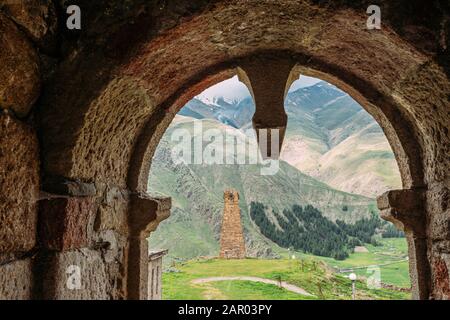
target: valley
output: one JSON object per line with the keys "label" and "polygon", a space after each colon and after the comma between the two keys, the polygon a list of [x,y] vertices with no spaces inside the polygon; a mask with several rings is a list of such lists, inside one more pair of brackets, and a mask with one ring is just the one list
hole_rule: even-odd
{"label": "valley", "polygon": [[[286,162],[281,160],[277,174],[264,176],[260,175],[262,164],[220,165],[174,163],[171,152],[174,143],[171,139],[172,132],[181,128],[192,132],[192,139],[194,139],[192,118],[178,116],[163,137],[154,157],[149,182],[149,192],[158,195],[172,196],[172,213],[170,218],[159,226],[158,230],[153,233],[150,239],[150,247],[163,247],[169,249],[169,261],[173,258],[192,258],[198,256],[215,256],[218,251],[218,242],[223,206],[223,190],[232,187],[239,192],[241,213],[247,249],[247,253],[252,257],[276,257],[270,246],[270,240],[263,236],[248,214],[251,202],[263,203],[270,208],[281,212],[288,207],[298,204],[303,205],[309,204],[320,210],[326,218],[332,221],[341,220],[352,224],[363,217],[367,218],[377,211],[374,199],[337,190],[303,173]],[[229,130],[234,131],[237,136],[242,135],[239,130],[222,124],[215,120],[201,120],[205,129]],[[256,141],[246,141],[256,145]]]}
{"label": "valley", "polygon": [[[254,106],[251,97],[233,99],[200,97],[192,100],[179,112],[163,136],[153,158],[148,187],[149,194],[172,197],[171,217],[162,223],[149,239],[149,247],[169,249],[169,254],[164,259],[165,272],[163,277],[166,299],[237,298],[241,297],[272,299],[349,299],[346,276],[352,271],[364,280],[368,269],[376,265],[381,271],[381,280],[385,285],[403,288],[409,287],[409,279],[405,238],[382,238],[389,225],[376,218],[373,229],[364,236],[352,234],[351,225],[362,227],[379,214],[374,197],[387,190],[400,187],[400,179],[394,156],[380,127],[358,104],[342,91],[324,82],[320,82],[309,87],[297,89],[286,96],[286,109],[289,121],[277,173],[273,175],[260,175],[262,164],[196,164],[174,161],[172,152],[178,142],[173,136],[181,130],[189,133],[189,140],[203,139],[202,132],[194,131],[194,122],[200,122],[204,132],[209,130],[236,137],[235,145],[246,145],[243,149],[233,148],[233,153],[224,147],[223,154],[224,159],[246,157],[248,151],[256,147],[256,141],[248,137],[245,130],[250,128]],[[219,251],[219,239],[223,206],[223,190],[231,187],[239,191],[241,216],[248,259],[234,262],[216,259]],[[270,270],[283,270],[283,278],[294,281],[293,285],[311,290],[314,297],[299,297],[293,293],[267,283],[246,281],[232,278],[240,276],[274,279],[269,273],[257,272],[260,263]],[[296,228],[286,233],[294,221],[283,212],[293,206],[310,206],[324,216],[305,229],[309,234],[303,233],[305,220]],[[408,292],[384,289],[376,293],[361,285],[362,296],[371,299],[402,299],[408,297]],[[304,264],[308,261],[317,266],[317,270],[296,274],[295,262],[291,261],[293,255]],[[253,203],[259,203],[265,207],[262,221],[250,213]],[[235,279],[200,283],[191,283],[195,278],[226,277]],[[304,279],[314,279],[323,284],[322,294]],[[323,247],[304,247],[305,240]],[[241,274],[230,272],[237,268],[248,271]],[[364,248],[363,252],[352,251],[355,245]],[[342,236],[343,227],[347,228],[348,236]],[[272,230],[262,227],[274,223]],[[317,232],[326,225],[330,230]],[[326,238],[334,232],[334,241]],[[288,218],[291,223],[279,224]]]}
{"label": "valley", "polygon": [[[337,262],[332,259],[324,259],[296,252],[289,252],[284,249],[279,249],[283,257],[279,259],[260,259],[226,260],[211,258],[198,258],[182,262],[174,263],[163,275],[163,299],[176,300],[188,299],[199,300],[205,299],[246,300],[313,300],[322,299],[345,300],[351,299],[351,281],[346,277],[348,273],[338,273],[331,266]],[[401,261],[385,266],[380,266],[381,282],[393,285],[379,288],[370,288],[367,284],[367,279],[372,273],[366,273],[367,269],[362,269],[358,274],[358,279],[356,283],[356,299],[392,299],[397,300],[410,299],[410,292],[402,288],[409,287],[407,263]],[[353,253],[348,262],[343,262],[340,266],[365,263],[369,264],[376,263],[384,264],[402,258],[406,253],[401,242],[388,239],[382,241],[382,245],[375,251],[369,246],[367,254]],[[270,280],[273,283],[249,281],[246,277],[257,277]],[[292,292],[287,284],[300,288],[309,294]],[[235,280],[209,281],[195,281],[199,279],[213,279],[218,277],[225,279],[229,278]],[[390,257],[376,254],[379,252],[391,252]],[[278,285],[281,280],[282,288]],[[395,255],[391,250],[395,248]]]}
{"label": "valley", "polygon": [[[322,81],[308,87],[300,88],[287,94],[285,104],[288,121],[285,141],[281,154],[281,159],[305,173],[339,190],[363,195],[374,198],[387,190],[402,187],[395,158],[382,130],[372,117],[355,101],[347,94],[335,87]],[[192,99],[178,114],[197,119],[214,119],[229,126],[240,129],[251,128],[251,119],[255,109],[251,96],[242,97],[242,93],[240,99],[225,98],[221,97],[209,98],[202,96]]]}

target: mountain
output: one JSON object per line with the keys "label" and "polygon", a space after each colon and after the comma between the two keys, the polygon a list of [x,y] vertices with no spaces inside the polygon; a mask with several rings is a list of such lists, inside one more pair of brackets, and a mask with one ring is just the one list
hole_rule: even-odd
{"label": "mountain", "polygon": [[[269,208],[280,212],[293,205],[312,205],[321,211],[325,217],[332,221],[339,219],[348,223],[352,223],[364,217],[370,217],[371,212],[376,212],[374,199],[337,190],[303,173],[285,161],[280,160],[278,173],[271,175],[261,175],[262,164],[233,164],[225,165],[191,164],[173,161],[172,150],[180,143],[172,138],[175,133],[188,132],[190,136],[185,143],[192,143],[201,133],[194,131],[194,118],[177,115],[163,137],[156,151],[152,164],[149,180],[148,191],[153,194],[171,196],[173,208],[171,217],[160,225],[157,231],[150,236],[150,246],[168,248],[172,258],[177,257],[189,258],[204,255],[217,255],[220,228],[223,208],[223,190],[230,188],[236,189],[240,195],[240,205],[247,250],[251,256],[272,256],[271,248],[273,244],[259,232],[259,228],[250,220],[249,209],[251,202],[260,202]],[[239,149],[237,153],[223,154],[235,160],[248,154],[248,150],[257,150],[256,141],[248,137],[240,130],[211,119],[200,120],[204,131],[212,129],[222,134],[234,135],[237,145],[245,145],[245,150]]]}
{"label": "mountain", "polygon": [[[314,85],[296,90],[287,94],[285,101],[285,107],[288,118],[288,123],[285,140],[281,154],[283,160],[307,174],[316,178],[337,189],[370,197],[375,197],[387,190],[401,188],[401,183],[397,164],[388,142],[382,130],[373,118],[355,101],[348,95],[334,86],[322,81]],[[225,99],[221,97],[193,99],[181,110],[180,114],[198,119],[215,119],[223,123],[234,127],[243,129],[251,127],[251,119],[255,109],[253,99],[249,96],[238,99]]]}
{"label": "mountain", "polygon": [[235,128],[242,128],[250,122],[255,110],[255,107],[251,97],[247,97],[241,100],[234,99],[230,100],[224,99],[223,97],[207,98],[202,97],[202,99],[196,98],[191,100],[182,108],[178,114],[184,116],[192,117],[196,119],[215,119],[223,123],[231,126]]}

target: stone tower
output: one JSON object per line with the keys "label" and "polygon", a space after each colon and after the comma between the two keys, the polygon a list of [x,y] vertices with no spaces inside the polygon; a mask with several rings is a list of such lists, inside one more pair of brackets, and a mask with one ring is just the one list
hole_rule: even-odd
{"label": "stone tower", "polygon": [[239,204],[239,193],[235,190],[225,190],[224,195],[224,210],[220,243],[221,246],[220,251],[220,258],[231,259],[241,259],[245,258],[245,244],[243,234]]}

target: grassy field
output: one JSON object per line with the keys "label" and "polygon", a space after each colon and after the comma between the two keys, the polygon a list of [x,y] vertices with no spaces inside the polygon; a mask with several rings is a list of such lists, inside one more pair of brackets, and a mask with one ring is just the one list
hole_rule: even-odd
{"label": "grassy field", "polygon": [[[214,259],[198,259],[176,264],[172,268],[178,272],[164,272],[163,277],[163,299],[173,299],[177,300],[186,299],[200,300],[205,299],[248,299],[252,300],[269,299],[293,299],[297,300],[314,299],[351,299],[351,282],[344,275],[334,274],[325,263],[316,259],[304,259],[300,260],[286,259],[275,259],[271,260],[259,259],[228,260]],[[202,278],[215,277],[219,276],[253,276],[280,281],[284,281],[304,289],[314,296],[310,297],[294,293],[270,284],[265,284],[246,281],[223,281],[194,284],[192,280]],[[381,289],[369,289],[364,280],[357,281],[357,299],[409,299],[410,294],[393,290]]]}
{"label": "grassy field", "polygon": [[[352,253],[347,259],[340,261],[330,258],[313,256],[297,252],[291,252],[283,248],[275,247],[274,250],[283,257],[287,258],[294,255],[299,259],[317,259],[324,262],[329,266],[335,269],[341,269],[339,270],[354,268],[353,272],[360,277],[366,277],[370,276],[372,272],[366,267],[373,266],[379,266],[380,272],[381,282],[409,289],[410,285],[407,247],[406,238],[389,238],[379,240],[380,246],[375,246],[368,244],[364,247],[369,251],[367,252]],[[350,272],[344,272],[345,275]]]}
{"label": "grassy field", "polygon": [[[380,270],[381,282],[388,284],[392,284],[401,287],[410,287],[409,271],[407,248],[406,240],[403,238],[394,238],[390,239],[381,239],[381,246],[366,245],[369,252],[365,253],[357,253],[351,254],[349,258],[343,261],[328,261],[328,263],[341,269],[359,267],[363,266],[378,265]],[[360,276],[367,276],[371,273],[366,267],[361,269],[354,269],[353,272]]]}

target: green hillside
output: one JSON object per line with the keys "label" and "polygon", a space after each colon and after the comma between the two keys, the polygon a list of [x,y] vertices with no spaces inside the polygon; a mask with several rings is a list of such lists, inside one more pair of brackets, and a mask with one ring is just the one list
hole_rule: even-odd
{"label": "green hillside", "polygon": [[[171,138],[173,132],[178,129],[184,129],[194,134],[192,118],[177,116],[161,140],[153,160],[149,182],[149,193],[172,196],[173,206],[171,217],[160,225],[157,231],[151,234],[150,246],[169,248],[170,258],[190,258],[203,255],[213,256],[218,254],[218,244],[223,205],[223,191],[228,188],[237,189],[240,195],[240,203],[247,247],[249,256],[275,257],[271,249],[272,245],[260,232],[249,216],[249,207],[251,202],[260,202],[271,208],[281,212],[286,208],[296,204],[303,205],[310,204],[319,209],[325,217],[333,221],[337,219],[350,223],[365,217],[376,211],[373,199],[336,190],[321,182],[304,174],[284,161],[280,161],[279,171],[274,175],[261,175],[262,165],[218,165],[174,163],[171,152],[175,143]],[[227,130],[237,136],[240,142],[247,144],[247,150],[251,147],[256,148],[256,141],[247,139],[241,131],[212,120],[201,120],[204,129],[215,129],[223,133]]]}
{"label": "green hillside", "polygon": [[[379,125],[375,121],[359,104],[348,95],[332,85],[322,81],[312,86],[299,89],[288,94],[285,100],[285,107],[288,118],[287,130],[281,158],[301,171],[326,183],[336,189],[363,195],[374,198],[387,190],[401,188],[401,183],[398,168],[394,156],[387,140]],[[219,97],[214,99],[214,103],[192,99],[179,114],[200,119],[215,119],[225,124],[238,128],[251,128],[251,119],[255,109],[251,96],[239,101],[226,101]]]}
{"label": "green hillside", "polygon": [[[350,300],[352,292],[350,280],[343,275],[332,273],[326,264],[312,257],[304,257],[300,259],[253,259],[233,260],[211,259],[197,259],[181,263],[176,263],[172,268],[172,272],[164,272],[163,277],[162,293],[163,299],[176,300],[186,299],[193,300],[209,299],[234,300],[317,300],[325,299],[340,300]],[[382,288],[368,288],[365,279],[361,276],[356,283],[356,299],[360,300],[385,299],[401,300],[411,298],[411,293]],[[207,279],[211,277],[238,277],[246,276],[257,277],[274,281],[281,281],[304,289],[309,295],[298,294],[287,289],[285,284],[281,289],[278,285],[243,280],[199,282],[199,279]]]}
{"label": "green hillside", "polygon": [[[277,173],[273,175],[261,174],[267,164],[249,164],[249,156],[253,161],[257,145],[244,131],[250,128],[254,107],[251,97],[241,99],[206,98],[191,100],[175,118],[163,137],[156,151],[152,164],[148,187],[150,194],[170,196],[173,204],[170,217],[159,226],[149,239],[150,248],[169,248],[169,256],[164,259],[165,271],[163,278],[166,299],[349,299],[347,274],[354,271],[361,279],[359,286],[359,299],[406,299],[410,293],[387,289],[371,290],[362,284],[374,266],[380,270],[382,283],[402,287],[410,287],[405,239],[386,239],[379,237],[388,224],[378,220],[374,197],[389,189],[398,188],[400,184],[398,169],[391,149],[380,127],[353,99],[332,85],[321,83],[289,93],[285,102],[288,121],[286,136]],[[255,258],[238,261],[227,261],[212,259],[218,255],[220,229],[223,211],[223,191],[230,187],[239,192],[247,256]],[[205,152],[227,159],[245,158],[247,164],[190,164],[174,161],[172,153],[181,144],[172,137],[180,129],[192,136],[182,143],[192,149],[200,135],[194,128],[194,119],[201,123],[204,132],[210,130],[234,136],[235,144],[223,146],[221,139],[203,140],[202,147]],[[313,297],[302,296],[271,284],[229,278],[243,275],[283,280],[306,289]],[[196,278],[222,276],[227,278],[216,282],[195,283]],[[251,203],[261,205],[264,210],[251,210]],[[313,264],[315,268],[298,268],[300,261],[304,265]],[[220,152],[212,151],[211,145],[220,146]],[[397,231],[391,227],[391,236],[397,236]],[[294,256],[299,262],[290,261]]]}
{"label": "green hillside", "polygon": [[[352,193],[375,197],[390,189],[401,188],[401,183],[398,168],[391,148],[382,130],[372,117],[352,98],[336,88],[324,82],[320,82],[312,87],[304,88],[289,94],[285,103],[288,116],[288,123],[285,146],[281,154],[281,158],[307,174],[316,178],[335,188]],[[323,92],[339,92],[343,94],[335,97],[328,93],[329,100],[324,103]]]}

